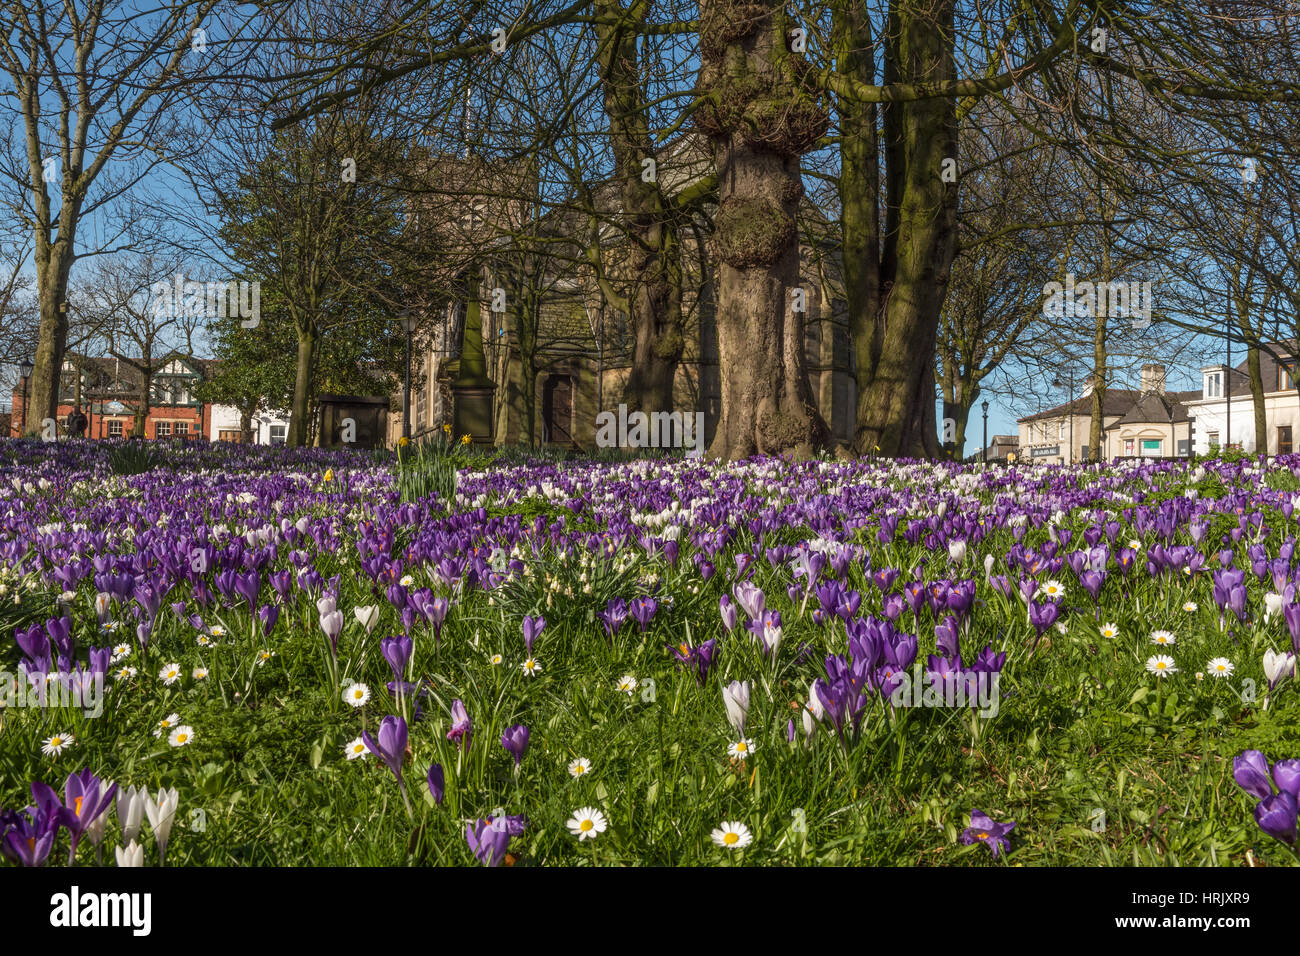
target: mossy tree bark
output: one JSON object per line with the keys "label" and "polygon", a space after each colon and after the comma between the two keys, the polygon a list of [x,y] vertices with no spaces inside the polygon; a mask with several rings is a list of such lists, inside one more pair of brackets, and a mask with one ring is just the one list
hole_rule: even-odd
{"label": "mossy tree bark", "polygon": [[[944,160],[956,160],[956,102],[950,97],[885,103],[883,110],[885,189],[880,197],[876,107],[844,98],[840,104],[844,149],[840,186],[845,246],[844,266],[850,325],[855,349],[858,402],[854,449],[863,454],[936,457],[939,453],[935,415],[935,351],[938,321],[955,251],[957,186],[943,177]],[[885,44],[885,83],[940,83],[956,78],[952,50],[954,0],[898,0],[893,4]],[[837,48],[837,71],[863,83],[873,82],[875,39],[866,12],[850,2],[839,2],[834,9],[833,35]],[[886,212],[883,234],[880,230],[878,204],[883,197]]]}
{"label": "mossy tree bark", "polygon": [[597,0],[597,57],[624,220],[629,249],[628,274],[631,286],[625,299],[611,305],[627,307],[634,336],[631,371],[624,387],[623,400],[631,410],[672,411],[675,376],[684,351],[681,254],[675,206],[662,193],[657,174],[647,177],[644,160],[655,160],[649,129],[638,42],[651,7],[649,0]]}
{"label": "mossy tree bark", "polygon": [[803,191],[799,157],[813,146],[828,127],[828,115],[807,75],[804,59],[787,51],[786,38],[791,26],[782,4],[771,0],[709,0],[701,5],[699,91],[703,99],[695,120],[711,141],[718,177],[719,203],[714,233],[719,263],[716,288],[722,413],[709,454],[731,460],[757,454],[808,456],[829,443],[829,431],[815,404],[806,373],[803,314],[792,310],[792,291],[800,279],[795,215]]}

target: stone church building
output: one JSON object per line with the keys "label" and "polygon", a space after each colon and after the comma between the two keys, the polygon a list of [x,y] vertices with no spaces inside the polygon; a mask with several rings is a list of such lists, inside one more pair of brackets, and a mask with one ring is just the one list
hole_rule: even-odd
{"label": "stone church building", "polygon": [[[599,244],[599,262],[617,289],[619,250],[627,235],[618,228],[617,188],[613,183],[593,187],[580,205],[553,204],[543,216],[532,214],[540,205],[523,198],[542,192],[525,167],[504,170],[468,156],[462,159],[437,158],[435,180],[444,185],[448,202],[423,216],[442,245],[450,273],[457,273],[461,295],[411,305],[421,315],[413,339],[410,423],[411,439],[438,435],[447,425],[483,444],[538,444],[594,450],[601,411],[617,412],[631,364],[633,340],[628,315],[606,304],[593,263],[593,248]],[[812,392],[835,439],[851,438],[856,398],[846,313],[833,242],[810,239],[819,219],[813,205],[806,204],[800,247],[807,365]],[[703,413],[705,448],[720,418],[720,373],[711,274],[714,267],[706,217],[697,215],[681,229],[685,350],[676,378],[674,408],[662,412]],[[672,196],[711,173],[711,162],[698,137],[689,134],[664,147],[656,171],[667,195]],[[403,434],[402,400],[398,394],[389,417],[389,444]],[[467,205],[464,186],[504,181],[502,186]]]}

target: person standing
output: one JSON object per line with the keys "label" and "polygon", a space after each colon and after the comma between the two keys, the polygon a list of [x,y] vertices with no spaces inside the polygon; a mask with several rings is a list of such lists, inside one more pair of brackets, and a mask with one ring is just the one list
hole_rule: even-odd
{"label": "person standing", "polygon": [[70,435],[75,438],[82,438],[88,423],[87,418],[78,403],[68,420],[67,425]]}

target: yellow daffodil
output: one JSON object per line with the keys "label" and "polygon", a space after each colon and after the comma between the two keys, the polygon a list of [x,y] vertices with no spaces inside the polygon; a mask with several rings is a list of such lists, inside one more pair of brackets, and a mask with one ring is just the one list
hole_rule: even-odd
{"label": "yellow daffodil", "polygon": [[461,439],[461,444],[466,445],[471,444],[471,436],[468,434],[464,434]]}
{"label": "yellow daffodil", "polygon": [[332,468],[326,471],[323,478],[324,482],[329,482],[333,480],[333,473]]}

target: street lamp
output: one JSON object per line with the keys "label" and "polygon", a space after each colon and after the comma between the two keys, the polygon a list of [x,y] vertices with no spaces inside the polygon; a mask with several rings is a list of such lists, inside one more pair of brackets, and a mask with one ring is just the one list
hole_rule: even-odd
{"label": "street lamp", "polygon": [[19,367],[21,377],[23,384],[23,406],[22,425],[20,433],[20,437],[25,436],[27,432],[28,414],[28,382],[34,370],[34,364],[28,359],[24,358]]}
{"label": "street lamp", "polygon": [[406,333],[405,348],[403,404],[403,437],[409,439],[411,432],[410,407],[412,338],[421,321],[421,316],[417,313],[409,310],[402,313],[400,321]]}
{"label": "street lamp", "polygon": [[982,463],[987,464],[988,444],[988,416],[989,402],[985,399],[981,404],[983,415],[983,440]]}

